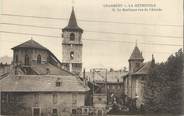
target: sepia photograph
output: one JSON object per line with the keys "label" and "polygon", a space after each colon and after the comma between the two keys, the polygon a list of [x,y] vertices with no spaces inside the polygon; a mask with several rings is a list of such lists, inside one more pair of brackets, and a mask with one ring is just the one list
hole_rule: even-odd
{"label": "sepia photograph", "polygon": [[184,60],[183,17],[183,0],[81,0],[0,0],[0,116],[136,116],[140,115],[151,116],[180,116],[184,115]]}

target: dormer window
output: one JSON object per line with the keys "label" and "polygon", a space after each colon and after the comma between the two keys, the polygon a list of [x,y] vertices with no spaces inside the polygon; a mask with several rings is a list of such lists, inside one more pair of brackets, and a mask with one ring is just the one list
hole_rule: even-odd
{"label": "dormer window", "polygon": [[75,36],[74,33],[71,33],[70,36],[70,41],[74,41],[75,40]]}
{"label": "dormer window", "polygon": [[60,87],[61,86],[61,82],[56,82],[56,87]]}
{"label": "dormer window", "polygon": [[50,74],[50,69],[48,68],[46,68],[46,74]]}
{"label": "dormer window", "polygon": [[56,81],[56,87],[60,87],[62,84],[62,82],[60,78],[59,77]]}

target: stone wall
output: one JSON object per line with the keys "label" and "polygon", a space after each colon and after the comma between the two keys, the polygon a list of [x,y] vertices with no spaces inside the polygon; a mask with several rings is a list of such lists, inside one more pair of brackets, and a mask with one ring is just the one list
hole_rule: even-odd
{"label": "stone wall", "polygon": [[[64,31],[62,35],[63,39],[62,44],[62,61],[64,64],[64,68],[69,70],[70,71],[74,73],[79,74],[82,72],[82,50],[83,46],[81,38],[82,34],[81,32],[74,32],[68,31]],[[74,34],[74,40],[70,40],[70,35],[73,34]],[[71,53],[73,54],[73,58],[71,58]],[[70,64],[71,62],[71,66]]]}
{"label": "stone wall", "polygon": [[9,93],[8,95],[4,93],[3,92],[1,97],[2,99],[2,105],[1,109],[3,115],[8,114],[8,115],[13,114],[17,114],[20,116],[26,115],[27,116],[32,116],[33,112],[33,109],[36,108],[40,109],[40,116],[48,116],[52,115],[54,109],[57,109],[57,113],[60,115],[63,115],[70,116],[70,115],[72,111],[72,107],[75,107],[84,106],[85,98],[85,94],[83,93],[51,93],[47,92],[37,93],[32,93],[28,92],[30,93]]}
{"label": "stone wall", "polygon": [[37,62],[37,56],[40,55],[41,57],[41,62],[42,64],[47,63],[48,58],[49,54],[48,51],[44,50],[36,49],[16,49],[18,50],[14,50],[13,58],[13,62],[16,63],[16,54],[18,57],[18,63],[23,64],[24,66],[25,62],[25,56],[28,55],[29,57],[29,61],[30,65],[32,64],[36,64]]}
{"label": "stone wall", "polygon": [[93,97],[93,105],[94,107],[98,107],[105,108],[107,104],[107,98],[106,94],[94,94]]}
{"label": "stone wall", "polygon": [[[62,36],[63,40],[62,43],[65,44],[82,44],[81,37],[82,39],[82,33],[78,32],[73,32],[65,31],[67,32],[63,32]],[[70,41],[70,34],[73,33],[74,33],[75,37],[75,40],[74,41]]]}
{"label": "stone wall", "polygon": [[134,99],[136,99],[136,104],[137,108],[140,108],[141,104],[144,104],[144,98],[143,96],[144,92],[144,88],[146,81],[145,79],[149,77],[145,75],[141,75],[135,76],[136,75],[132,76],[134,75],[130,76],[127,76],[124,83],[125,91],[124,89],[125,96],[126,94],[129,98]]}
{"label": "stone wall", "polygon": [[[62,56],[63,54],[62,62],[67,63],[82,63],[82,46],[80,45],[71,45],[73,46],[69,45],[63,45],[62,50]],[[73,52],[74,52],[74,56],[72,57],[74,57],[71,61],[70,57],[70,53]]]}

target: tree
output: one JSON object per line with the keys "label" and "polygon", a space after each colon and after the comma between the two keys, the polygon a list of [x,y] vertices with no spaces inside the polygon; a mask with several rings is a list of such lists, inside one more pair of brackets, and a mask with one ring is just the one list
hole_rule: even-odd
{"label": "tree", "polygon": [[144,98],[145,106],[145,110],[149,112],[164,112],[181,113],[182,111],[182,105],[183,101],[182,94],[182,86],[183,78],[182,80],[183,62],[183,53],[181,49],[179,51],[174,54],[176,55],[171,55],[166,62],[158,64],[156,64],[150,72],[149,78],[147,80],[145,86]]}

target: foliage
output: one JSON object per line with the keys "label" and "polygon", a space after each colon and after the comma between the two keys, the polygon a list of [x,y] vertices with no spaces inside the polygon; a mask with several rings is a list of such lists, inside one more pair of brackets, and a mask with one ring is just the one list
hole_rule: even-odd
{"label": "foliage", "polygon": [[149,112],[154,112],[180,113],[182,112],[182,105],[183,101],[182,96],[182,85],[183,81],[182,77],[183,69],[183,58],[184,58],[182,50],[180,49],[179,51],[174,54],[176,55],[171,55],[166,62],[154,65],[150,72],[150,75],[145,84],[144,100],[145,104],[145,110]]}

